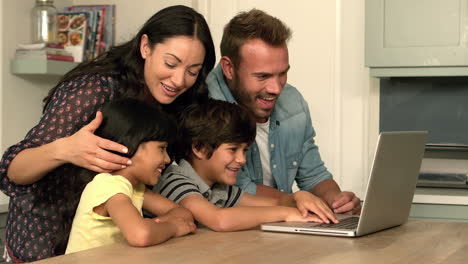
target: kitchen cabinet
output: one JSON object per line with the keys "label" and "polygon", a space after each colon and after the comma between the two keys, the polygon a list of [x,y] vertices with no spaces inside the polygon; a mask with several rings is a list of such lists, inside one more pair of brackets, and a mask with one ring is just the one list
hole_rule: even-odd
{"label": "kitchen cabinet", "polygon": [[410,219],[418,219],[452,221],[457,221],[468,222],[468,205],[454,205],[432,204],[417,204],[413,203],[410,213]]}
{"label": "kitchen cabinet", "polygon": [[458,188],[416,188],[410,213],[410,219],[428,219],[433,220],[456,221],[461,221],[468,222],[468,189]]}
{"label": "kitchen cabinet", "polygon": [[467,46],[468,36],[468,0],[365,0],[365,63],[370,69],[370,74],[377,77],[396,76],[455,76],[468,75],[468,50]]}

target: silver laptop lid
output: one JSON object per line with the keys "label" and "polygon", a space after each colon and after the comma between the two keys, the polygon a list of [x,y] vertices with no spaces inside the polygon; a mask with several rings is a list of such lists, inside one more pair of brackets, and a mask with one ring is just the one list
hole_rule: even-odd
{"label": "silver laptop lid", "polygon": [[403,224],[408,218],[424,152],[427,135],[426,131],[384,132],[380,134],[370,175],[360,219],[357,231],[357,236],[363,235],[391,227]]}

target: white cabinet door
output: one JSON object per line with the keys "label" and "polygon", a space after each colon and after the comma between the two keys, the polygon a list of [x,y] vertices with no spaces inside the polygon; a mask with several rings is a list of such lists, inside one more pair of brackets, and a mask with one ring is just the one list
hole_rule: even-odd
{"label": "white cabinet door", "polygon": [[467,47],[468,17],[467,0],[366,0],[366,65],[370,67],[468,67],[468,51]]}

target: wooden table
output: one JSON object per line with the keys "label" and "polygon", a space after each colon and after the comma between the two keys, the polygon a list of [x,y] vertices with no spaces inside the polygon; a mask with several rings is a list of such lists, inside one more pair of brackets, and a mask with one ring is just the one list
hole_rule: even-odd
{"label": "wooden table", "polygon": [[170,240],[162,244],[145,248],[132,248],[124,243],[120,243],[48,259],[38,262],[51,264],[58,263],[133,263],[137,264],[156,263],[278,263],[286,264],[299,263],[418,263],[468,263],[468,223],[456,222],[411,221],[401,226],[358,238],[344,238],[282,233],[263,232],[259,230],[251,230],[238,232],[220,233],[204,229],[199,229],[196,234]]}

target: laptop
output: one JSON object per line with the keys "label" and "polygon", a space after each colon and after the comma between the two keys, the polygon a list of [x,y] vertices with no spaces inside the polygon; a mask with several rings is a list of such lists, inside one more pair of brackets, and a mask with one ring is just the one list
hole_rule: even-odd
{"label": "laptop", "polygon": [[409,214],[417,181],[424,152],[427,135],[427,131],[406,131],[404,132],[382,132],[379,137],[375,155],[360,216],[336,215],[341,223],[335,224],[284,222],[271,223],[261,225],[261,229],[265,231],[297,233],[334,236],[357,237],[403,224],[407,221]]}

